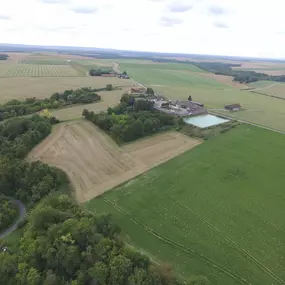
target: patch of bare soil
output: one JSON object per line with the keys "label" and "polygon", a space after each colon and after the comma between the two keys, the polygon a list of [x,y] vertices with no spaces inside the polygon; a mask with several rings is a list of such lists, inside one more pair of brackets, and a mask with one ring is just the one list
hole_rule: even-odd
{"label": "patch of bare soil", "polygon": [[148,138],[120,147],[107,135],[89,122],[84,120],[80,120],[75,122],[65,123],[58,125],[51,135],[34,149],[27,157],[28,161],[40,160],[44,162],[57,167],[66,172],[74,187],[77,200],[81,203],[85,202],[146,171],[157,165],[166,161],[192,148],[201,143],[201,141],[187,137],[180,133],[172,132],[158,135]]}

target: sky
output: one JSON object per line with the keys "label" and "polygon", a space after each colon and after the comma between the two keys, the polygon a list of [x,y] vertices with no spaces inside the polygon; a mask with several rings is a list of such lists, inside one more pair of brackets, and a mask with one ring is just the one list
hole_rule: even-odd
{"label": "sky", "polygon": [[1,4],[0,17],[0,43],[7,43],[66,46],[77,46],[120,49],[129,50],[180,53],[224,55],[258,57],[285,58],[285,33],[284,16],[285,0],[262,1],[254,0],[100,0],[0,0]]}

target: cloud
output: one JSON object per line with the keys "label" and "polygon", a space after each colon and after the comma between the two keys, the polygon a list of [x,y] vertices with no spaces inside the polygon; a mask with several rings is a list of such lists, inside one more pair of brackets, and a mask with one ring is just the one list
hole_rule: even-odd
{"label": "cloud", "polygon": [[219,6],[213,5],[214,6],[210,6],[208,9],[209,14],[214,15],[222,15],[227,14],[227,12],[224,8]]}
{"label": "cloud", "polygon": [[63,4],[69,2],[69,0],[41,0],[39,1],[47,4]]}
{"label": "cloud", "polygon": [[176,2],[171,3],[168,7],[171,12],[176,13],[180,13],[188,11],[192,9],[193,7],[193,5],[184,3],[180,1],[176,1]]}
{"label": "cloud", "polygon": [[185,3],[185,4],[178,2],[173,2],[175,3],[171,3],[168,7],[169,10],[174,13],[181,13],[186,12],[192,9],[193,7],[192,5],[188,4]]}
{"label": "cloud", "polygon": [[92,14],[97,12],[97,8],[93,7],[81,6],[76,7],[71,9],[74,13],[83,14]]}
{"label": "cloud", "polygon": [[0,20],[10,20],[10,17],[6,15],[0,15]]}
{"label": "cloud", "polygon": [[160,19],[160,23],[164,26],[170,27],[184,23],[183,22],[183,20],[181,19],[165,16]]}
{"label": "cloud", "polygon": [[229,28],[229,27],[226,23],[222,22],[216,22],[212,24],[214,25],[214,26],[218,28],[225,29]]}

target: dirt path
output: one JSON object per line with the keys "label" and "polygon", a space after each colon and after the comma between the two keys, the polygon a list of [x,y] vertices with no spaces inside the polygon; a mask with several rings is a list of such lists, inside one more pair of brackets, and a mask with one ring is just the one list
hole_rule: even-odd
{"label": "dirt path", "polygon": [[15,202],[18,207],[19,211],[19,216],[16,221],[15,221],[13,225],[10,226],[10,227],[0,234],[0,239],[5,237],[6,236],[10,234],[18,228],[18,226],[25,217],[26,213],[26,209],[24,204],[21,201],[17,200]]}

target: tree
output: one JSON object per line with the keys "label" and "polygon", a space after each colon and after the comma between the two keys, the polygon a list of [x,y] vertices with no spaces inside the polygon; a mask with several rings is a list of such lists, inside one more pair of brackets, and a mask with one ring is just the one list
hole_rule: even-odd
{"label": "tree", "polygon": [[113,88],[112,84],[107,84],[106,87],[106,91],[112,91],[113,89]]}
{"label": "tree", "polygon": [[114,257],[111,262],[110,265],[110,284],[113,285],[122,285],[126,284],[126,280],[129,275],[131,271],[132,265],[131,261],[125,257],[121,255],[117,255],[119,256]]}
{"label": "tree", "polygon": [[109,272],[108,268],[106,264],[102,262],[97,262],[94,266],[89,269],[88,272],[91,278],[96,281],[98,285],[105,285],[107,284],[107,280],[109,273]]}
{"label": "tree", "polygon": [[146,94],[150,95],[154,95],[155,94],[153,88],[148,87],[146,90]]}

